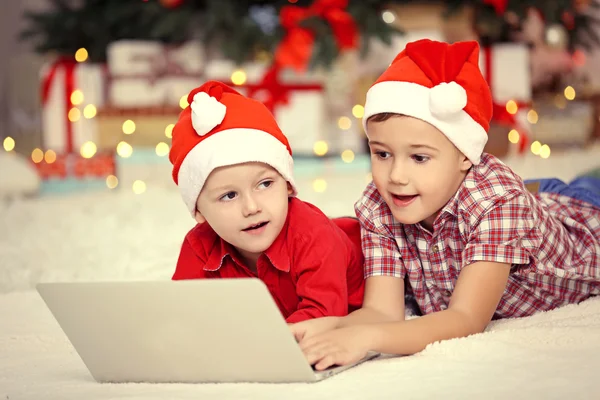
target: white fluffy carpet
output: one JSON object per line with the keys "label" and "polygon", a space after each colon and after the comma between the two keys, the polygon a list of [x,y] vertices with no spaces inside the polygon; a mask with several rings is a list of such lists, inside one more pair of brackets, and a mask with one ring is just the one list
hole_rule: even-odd
{"label": "white fluffy carpet", "polygon": [[597,384],[600,367],[600,298],[522,320],[502,321],[491,326],[486,333],[463,339],[437,343],[415,356],[371,361],[321,382],[313,384],[199,384],[195,385],[117,384],[98,384],[94,380],[35,291],[6,293],[0,300],[0,399],[195,399],[219,398],[226,399],[329,399],[335,397],[342,399],[530,399],[597,399]]}
{"label": "white fluffy carpet", "polygon": [[[241,384],[182,385],[96,384],[39,296],[32,289],[37,282],[45,281],[170,279],[183,236],[193,223],[175,191],[149,185],[148,192],[136,196],[126,189],[116,193],[82,194],[0,202],[0,400],[45,399],[195,399],[218,398],[261,399],[314,399],[338,397],[342,399],[505,399],[510,397],[522,399],[598,399],[597,383],[600,372],[600,298],[521,320],[503,321],[492,325],[486,333],[469,338],[434,344],[416,356],[372,361],[316,384],[273,385]],[[314,202],[332,216],[352,214],[352,204],[364,187],[364,175],[329,177],[327,192],[318,194],[311,191],[312,179],[300,180],[302,198]],[[596,164],[597,155],[587,154],[588,160],[577,156],[578,170],[568,168],[568,157],[550,164],[566,179]],[[541,164],[549,160],[515,162],[517,169],[527,177],[538,176]]]}

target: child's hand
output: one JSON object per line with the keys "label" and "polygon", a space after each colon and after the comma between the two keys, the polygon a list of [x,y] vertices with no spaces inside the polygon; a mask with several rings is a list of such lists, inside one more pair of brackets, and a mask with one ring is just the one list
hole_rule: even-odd
{"label": "child's hand", "polygon": [[292,324],[288,324],[294,336],[298,342],[318,334],[335,329],[339,323],[339,317],[321,317]]}
{"label": "child's hand", "polygon": [[310,365],[315,365],[315,370],[323,370],[334,365],[345,365],[357,362],[366,356],[372,345],[372,327],[365,325],[359,325],[336,329],[313,336],[305,339],[300,342],[300,346],[304,353]]}

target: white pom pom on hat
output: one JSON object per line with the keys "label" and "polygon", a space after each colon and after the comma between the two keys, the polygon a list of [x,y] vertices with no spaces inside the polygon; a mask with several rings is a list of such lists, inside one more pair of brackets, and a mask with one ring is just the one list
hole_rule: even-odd
{"label": "white pom pom on hat", "polygon": [[208,133],[220,124],[224,119],[226,112],[226,106],[205,92],[199,92],[194,95],[192,103],[190,105],[192,112],[192,125],[198,135],[202,136]]}
{"label": "white pom pom on hat", "polygon": [[451,118],[459,114],[467,104],[467,94],[464,88],[453,81],[451,82],[443,82],[431,88],[429,92],[429,103],[431,114],[440,118]]}

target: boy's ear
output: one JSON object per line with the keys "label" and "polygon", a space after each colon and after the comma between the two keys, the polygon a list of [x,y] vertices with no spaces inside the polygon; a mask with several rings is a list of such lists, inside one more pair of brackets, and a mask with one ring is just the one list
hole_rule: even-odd
{"label": "boy's ear", "polygon": [[294,192],[292,187],[290,183],[289,182],[285,182],[287,183],[288,192],[288,196],[292,195],[293,193]]}
{"label": "boy's ear", "polygon": [[207,221],[197,209],[195,212],[195,219],[197,222],[197,223],[201,224]]}
{"label": "boy's ear", "polygon": [[465,172],[469,170],[472,166],[473,165],[472,163],[466,156],[462,155],[461,154],[460,167],[461,172]]}

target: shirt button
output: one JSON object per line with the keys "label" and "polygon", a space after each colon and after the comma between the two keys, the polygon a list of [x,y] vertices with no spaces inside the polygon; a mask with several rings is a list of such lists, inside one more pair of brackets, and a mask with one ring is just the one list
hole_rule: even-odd
{"label": "shirt button", "polygon": [[432,245],[432,251],[434,252],[438,252],[439,248],[438,245],[434,245],[433,247]]}

